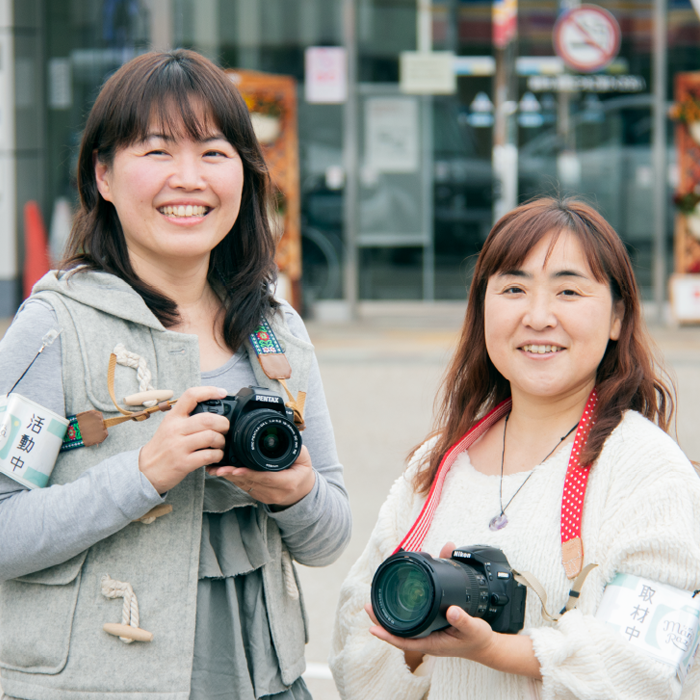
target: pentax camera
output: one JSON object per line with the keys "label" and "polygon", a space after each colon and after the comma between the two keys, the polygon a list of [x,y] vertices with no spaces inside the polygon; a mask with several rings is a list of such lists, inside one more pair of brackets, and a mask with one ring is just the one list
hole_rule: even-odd
{"label": "pentax camera", "polygon": [[389,633],[402,637],[420,638],[449,626],[445,616],[448,608],[453,605],[459,606],[470,615],[486,620],[495,632],[513,634],[523,629],[527,588],[514,580],[513,572],[504,553],[499,549],[483,545],[454,549],[450,559],[435,559],[428,554],[401,551],[386,559],[375,572],[371,588],[371,601],[377,620]]}
{"label": "pentax camera", "polygon": [[293,412],[285,406],[283,399],[278,393],[259,386],[250,386],[240,390],[235,396],[199,402],[191,415],[207,412],[222,415],[230,421],[230,427],[225,437],[224,458],[218,465],[245,467],[259,471],[279,471],[289,468],[297,459],[301,450],[302,442],[300,433],[293,421]]}

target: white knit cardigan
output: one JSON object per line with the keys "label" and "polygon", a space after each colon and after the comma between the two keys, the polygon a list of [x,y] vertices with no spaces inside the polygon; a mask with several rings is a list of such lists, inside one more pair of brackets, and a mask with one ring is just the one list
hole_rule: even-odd
{"label": "white knit cardigan", "polygon": [[[461,658],[434,658],[425,663],[427,675],[413,675],[405,665],[402,652],[369,634],[370,621],[363,608],[370,599],[371,578],[380,563],[393,552],[420,512],[425,499],[414,492],[410,483],[418,457],[392,486],[366,549],[352,568],[342,588],[336,618],[330,661],[337,687],[343,700],[521,700],[539,698],[546,700],[655,700],[700,698],[700,662],[693,668],[682,690],[672,667],[645,656],[594,615],[606,585],[617,572],[629,573],[692,591],[700,588],[700,520],[694,509],[700,505],[700,480],[675,441],[637,412],[628,411],[607,442],[589,477],[582,524],[585,561],[599,564],[586,579],[578,607],[553,625],[543,619],[539,599],[528,589],[524,634],[530,634],[543,676],[543,682],[501,672]],[[473,469],[466,451],[457,458],[445,482],[442,497],[422,550],[436,557],[444,543],[451,540],[459,546],[483,543],[503,549],[512,567],[533,573],[546,589],[550,611],[559,611],[565,603],[570,586],[561,563],[560,522],[561,495],[571,447],[567,447],[536,468],[529,481],[507,509],[509,525],[496,533],[488,529],[488,521],[499,512],[499,476],[487,476]],[[503,504],[507,502],[528,475],[520,473],[503,477]]]}

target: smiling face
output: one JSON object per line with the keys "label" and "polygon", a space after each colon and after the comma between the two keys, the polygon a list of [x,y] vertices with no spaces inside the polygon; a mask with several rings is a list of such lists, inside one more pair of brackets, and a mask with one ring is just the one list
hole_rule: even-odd
{"label": "smiling face", "polygon": [[608,342],[619,338],[623,311],[621,303],[614,303],[609,284],[597,280],[591,270],[580,242],[573,232],[563,230],[551,249],[552,234],[543,237],[531,250],[521,265],[514,269],[502,270],[488,278],[484,303],[484,323],[486,347],[490,358],[497,370],[510,382],[512,394],[540,399],[557,400],[580,392],[587,394],[594,387],[597,368],[604,355]]}
{"label": "smiling face", "polygon": [[210,126],[200,139],[194,139],[183,129],[171,135],[161,133],[155,128],[150,130],[145,139],[118,149],[109,165],[97,160],[95,164],[97,187],[102,197],[114,205],[121,224],[132,264],[137,268],[144,263],[148,266],[207,263],[211,251],[232,229],[239,212],[243,187],[243,165],[236,150],[216,127]]}

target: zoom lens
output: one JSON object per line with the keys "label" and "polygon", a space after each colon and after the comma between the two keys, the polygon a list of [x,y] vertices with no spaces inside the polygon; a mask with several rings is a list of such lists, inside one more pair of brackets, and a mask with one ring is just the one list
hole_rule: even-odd
{"label": "zoom lens", "polygon": [[428,554],[401,551],[385,560],[376,571],[372,584],[371,597],[374,612],[381,626],[393,634],[403,637],[424,637],[432,632],[449,626],[445,614],[450,605],[457,605],[473,616],[484,617],[486,613],[489,593],[486,578],[469,567],[448,559],[435,559]]}
{"label": "zoom lens", "polygon": [[297,459],[301,450],[301,436],[296,426],[279,412],[267,409],[256,409],[244,415],[237,421],[231,440],[231,463],[260,471],[278,471],[289,468]]}
{"label": "zoom lens", "polygon": [[404,560],[385,570],[378,580],[377,585],[381,590],[382,609],[386,616],[394,621],[395,626],[407,630],[415,627],[423,622],[431,607],[434,596],[434,587],[430,578],[423,568],[411,560]]}

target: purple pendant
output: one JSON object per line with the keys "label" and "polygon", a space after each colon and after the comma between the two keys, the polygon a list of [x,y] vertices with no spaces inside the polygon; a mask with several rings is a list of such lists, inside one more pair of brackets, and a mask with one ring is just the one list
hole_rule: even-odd
{"label": "purple pendant", "polygon": [[489,529],[493,531],[497,531],[503,529],[508,523],[508,518],[504,513],[500,513],[492,518],[489,523]]}

